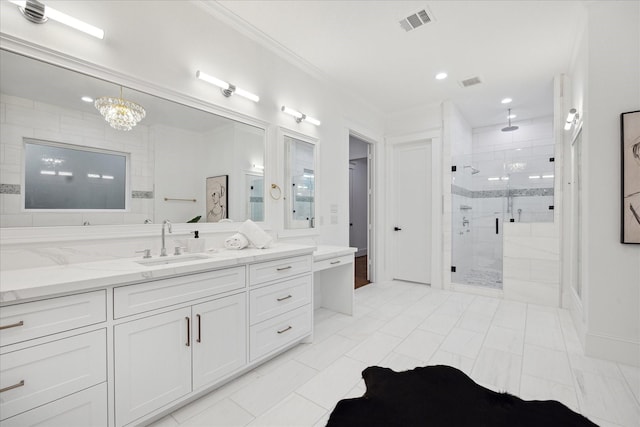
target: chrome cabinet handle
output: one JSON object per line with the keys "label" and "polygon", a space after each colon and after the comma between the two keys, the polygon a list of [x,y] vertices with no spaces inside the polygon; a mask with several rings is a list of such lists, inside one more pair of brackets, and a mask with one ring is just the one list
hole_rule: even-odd
{"label": "chrome cabinet handle", "polygon": [[341,260],[338,260],[330,262],[330,264],[335,265],[333,264],[338,264],[342,261]]}
{"label": "chrome cabinet handle", "polygon": [[197,314],[196,317],[197,317],[198,329],[198,337],[196,341],[199,343],[201,342],[201,318],[200,314]]}
{"label": "chrome cabinet handle", "polygon": [[187,326],[187,339],[186,346],[190,346],[190,319],[189,317],[185,317]]}
{"label": "chrome cabinet handle", "polygon": [[12,324],[0,326],[0,330],[2,330],[17,327],[22,326],[24,325],[24,321],[19,321],[19,322]]}
{"label": "chrome cabinet handle", "polygon": [[281,271],[291,269],[292,267],[293,266],[289,266],[285,267],[277,268],[277,271]]}
{"label": "chrome cabinet handle", "polygon": [[0,389],[0,393],[4,392],[17,388],[24,386],[25,384],[24,380],[22,380],[18,383],[13,385]]}
{"label": "chrome cabinet handle", "polygon": [[292,326],[290,326],[286,327],[286,328],[282,330],[278,330],[277,333],[280,334],[281,334],[288,331],[292,329]]}
{"label": "chrome cabinet handle", "polygon": [[292,297],[292,295],[288,294],[290,295],[285,296],[287,297],[277,298],[277,300],[278,302],[283,301]]}

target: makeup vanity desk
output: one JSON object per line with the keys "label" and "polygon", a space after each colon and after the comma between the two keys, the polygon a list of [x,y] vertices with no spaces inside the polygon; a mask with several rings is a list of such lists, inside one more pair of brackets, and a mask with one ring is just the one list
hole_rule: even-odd
{"label": "makeup vanity desk", "polygon": [[314,298],[314,310],[321,307],[349,315],[353,315],[354,311],[354,255],[357,249],[349,247],[340,246],[318,245],[313,254]]}

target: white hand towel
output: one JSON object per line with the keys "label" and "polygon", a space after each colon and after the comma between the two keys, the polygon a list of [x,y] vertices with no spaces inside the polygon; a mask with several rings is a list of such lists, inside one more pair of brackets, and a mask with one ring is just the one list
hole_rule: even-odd
{"label": "white hand towel", "polygon": [[257,248],[261,249],[266,248],[269,246],[273,238],[263,230],[256,224],[250,220],[246,220],[240,227],[239,232],[245,235],[248,240]]}
{"label": "white hand towel", "polygon": [[250,244],[247,239],[242,233],[237,233],[225,239],[224,246],[228,249],[236,249],[238,250],[246,247]]}

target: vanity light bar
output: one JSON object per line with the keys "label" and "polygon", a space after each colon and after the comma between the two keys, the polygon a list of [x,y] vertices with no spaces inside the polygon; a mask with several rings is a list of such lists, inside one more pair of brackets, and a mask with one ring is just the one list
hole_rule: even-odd
{"label": "vanity light bar", "polygon": [[320,126],[321,122],[319,120],[309,116],[303,113],[288,107],[282,105],[281,111],[288,114],[293,116],[296,120],[297,124],[303,121],[306,121],[316,126]]}
{"label": "vanity light bar", "polygon": [[38,1],[29,0],[29,1],[21,0],[8,0],[12,3],[18,6],[25,17],[32,22],[39,23],[44,23],[47,19],[51,19],[85,33],[90,35],[99,39],[104,39],[104,30],[98,28],[43,4]]}
{"label": "vanity light bar", "polygon": [[207,74],[198,70],[196,73],[196,77],[199,79],[214,85],[220,88],[225,96],[228,97],[235,93],[236,94],[241,96],[254,102],[259,102],[259,96],[252,93],[229,83]]}

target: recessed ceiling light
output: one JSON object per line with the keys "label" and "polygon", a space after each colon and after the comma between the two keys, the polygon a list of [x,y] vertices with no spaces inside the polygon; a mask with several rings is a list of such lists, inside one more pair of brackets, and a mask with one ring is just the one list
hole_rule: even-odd
{"label": "recessed ceiling light", "polygon": [[92,98],[88,96],[84,96],[80,99],[85,102],[90,103],[94,102],[93,98]]}
{"label": "recessed ceiling light", "polygon": [[507,98],[502,99],[501,102],[503,104],[507,104],[512,102],[512,99],[507,97]]}
{"label": "recessed ceiling light", "polygon": [[436,74],[435,78],[438,80],[442,80],[446,78],[448,76],[446,72],[441,72],[437,74]]}

